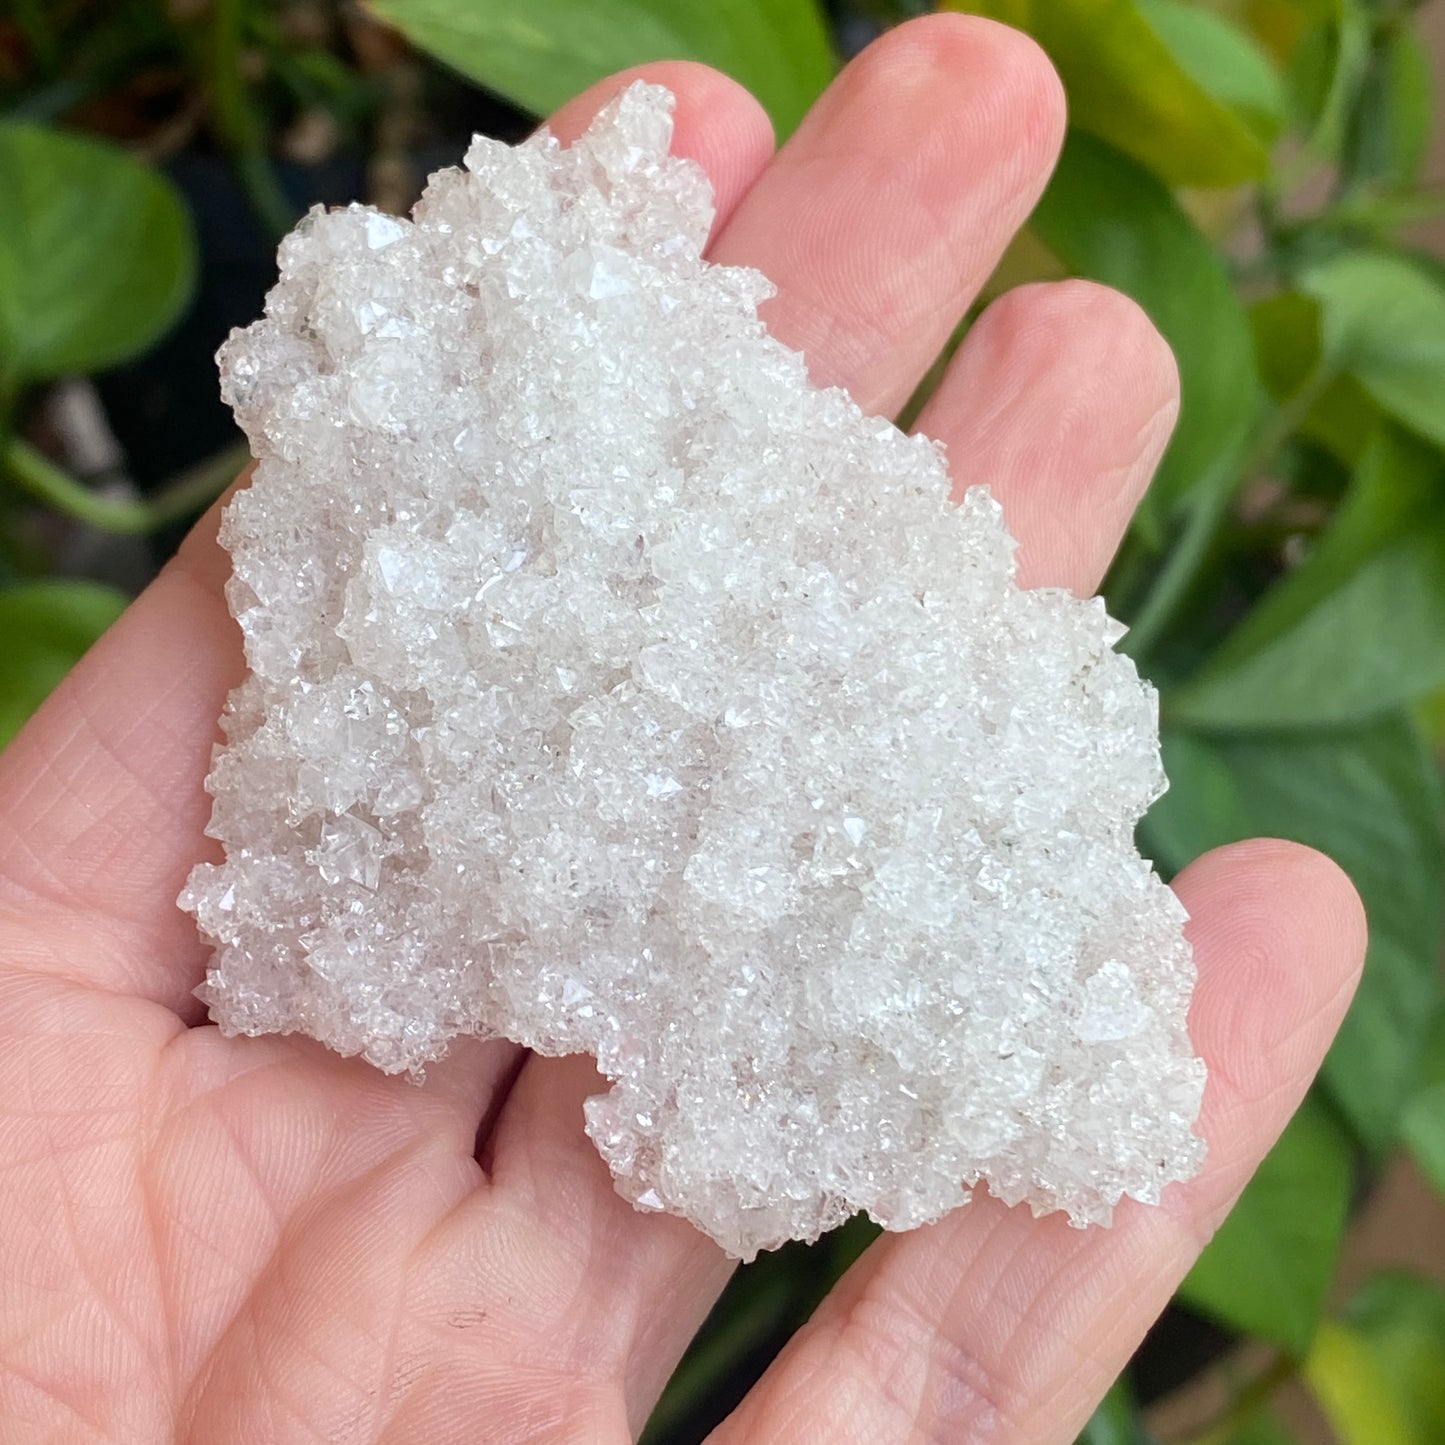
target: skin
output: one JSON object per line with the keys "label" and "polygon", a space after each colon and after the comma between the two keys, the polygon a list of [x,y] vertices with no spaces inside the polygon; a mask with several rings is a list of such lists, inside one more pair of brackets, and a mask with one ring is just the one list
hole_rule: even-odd
{"label": "skin", "polygon": [[[635,1213],[619,1196],[582,1130],[581,1100],[600,1085],[587,1060],[529,1058],[498,1042],[466,1041],[417,1088],[297,1038],[222,1039],[191,997],[206,958],[174,899],[192,862],[211,855],[202,782],[224,695],[243,672],[212,515],[0,759],[0,1435],[12,1442],[604,1442],[631,1440],[731,1268],[713,1245],[676,1218]],[[1076,1230],[981,1197],[936,1225],[872,1245],[714,1439],[717,1445],[1068,1442],[1116,1374],[1299,1103],[1347,1006],[1362,962],[1364,917],[1347,879],[1318,853],[1259,839],[1208,854],[1178,878],[1201,974],[1190,1029],[1211,1070],[1201,1126],[1211,1146],[1206,1170],[1153,1209],[1125,1201],[1111,1230]],[[777,155],[759,105],[725,77],[691,64],[657,64],[602,83],[561,110],[554,127],[568,140],[632,73],[665,82],[679,97],[676,148],[705,164],[719,192],[713,257],[763,268],[781,288],[767,318],[824,382],[845,384],[867,409],[889,414],[905,400],[1041,191],[1061,141],[1065,114],[1058,80],[1031,41],[980,19],[938,15],[899,27],[852,63]],[[991,482],[1018,537],[1024,582],[1094,590],[1165,444],[1179,401],[1171,353],[1133,303],[1098,286],[1069,282],[1025,287],[994,303],[971,332],[919,424],[951,445],[957,483]]]}

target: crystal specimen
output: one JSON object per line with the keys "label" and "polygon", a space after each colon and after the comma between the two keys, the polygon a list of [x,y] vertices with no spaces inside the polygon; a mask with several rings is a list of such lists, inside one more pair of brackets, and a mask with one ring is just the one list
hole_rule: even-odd
{"label": "crystal specimen", "polygon": [[896,1230],[939,1218],[982,1180],[1001,1199],[1103,1222],[1124,1193],[1146,1200],[1196,1168],[1203,1146],[1192,1132],[1204,1078],[1184,1027],[1194,974],[1179,904],[1132,847],[1132,824],[1162,788],[1155,696],[1112,645],[1122,633],[1098,602],[1014,585],[1012,540],[985,489],[952,506],[942,449],[809,384],[802,358],[767,335],[756,310],[773,288],[759,273],[702,262],[712,197],[700,168],[669,155],[671,97],[640,84],[623,93],[571,149],[543,133],[516,149],[477,139],[460,170],[435,175],[410,222],[360,207],[310,215],[284,243],[265,317],[222,348],[224,390],[260,461],[253,484],[230,503],[222,527],[250,674],[231,696],[209,786],[227,862],[197,867],[181,900],[217,949],[202,995],[227,1032],[303,1031],[389,1071],[418,1070],[460,1033],[504,1036],[546,1054],[588,1051],[614,1085],[586,1105],[586,1127],[629,1199],[686,1216],[736,1255],[817,1234],[859,1208]]}

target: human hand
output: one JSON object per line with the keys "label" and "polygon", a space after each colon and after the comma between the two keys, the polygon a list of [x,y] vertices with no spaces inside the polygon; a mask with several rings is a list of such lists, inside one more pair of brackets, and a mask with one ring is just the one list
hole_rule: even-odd
{"label": "human hand", "polygon": [[[0,760],[0,1439],[28,1441],[345,1442],[612,1442],[632,1439],[730,1269],[714,1245],[678,1219],[633,1211],[582,1132],[582,1099],[600,1086],[588,1061],[535,1059],[504,1043],[465,1041],[418,1088],[300,1038],[222,1039],[191,998],[206,959],[174,897],[206,843],[203,780],[220,705],[243,669],[212,515]],[[1178,879],[1201,972],[1191,1031],[1211,1070],[1202,1123],[1211,1149],[1206,1171],[1150,1209],[1126,1201],[1112,1230],[1080,1230],[981,1198],[935,1225],[875,1242],[717,1435],[722,1445],[981,1440],[1026,1444],[1070,1441],[1299,1102],[1346,1007],[1363,954],[1363,919],[1351,886],[1327,859],[1289,844],[1259,841],[1210,853]],[[706,165],[719,195],[713,258],[760,267],[781,289],[765,314],[778,336],[805,351],[817,381],[844,384],[867,410],[891,415],[903,404],[1043,187],[1064,129],[1060,86],[1040,52],[1020,35],[972,18],[937,16],[899,27],[852,64],[777,158],[758,104],[722,76],[687,63],[643,67],[678,95],[676,148]],[[1178,403],[1170,353],[1134,304],[1100,287],[1071,282],[1024,287],[995,303],[971,331],[918,424],[949,444],[957,484],[991,483],[1019,540],[1022,581],[1094,591],[1165,443]],[[564,108],[554,128],[570,140],[621,82],[614,77]]]}

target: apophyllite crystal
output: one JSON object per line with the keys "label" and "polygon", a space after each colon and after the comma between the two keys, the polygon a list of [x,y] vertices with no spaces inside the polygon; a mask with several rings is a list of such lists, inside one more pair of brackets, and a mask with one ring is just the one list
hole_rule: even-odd
{"label": "apophyllite crystal", "polygon": [[1193,1133],[1204,1076],[1184,1027],[1194,974],[1180,905],[1133,848],[1132,825],[1162,789],[1154,693],[1111,646],[1122,633],[1098,602],[1014,585],[1011,538],[985,489],[952,504],[942,449],[809,384],[802,358],[768,336],[756,309],[772,288],[760,274],[701,261],[713,207],[701,169],[669,155],[671,97],[636,84],[569,150],[544,133],[517,149],[478,139],[461,170],[435,175],[411,222],[359,207],[310,215],[284,243],[265,317],[222,348],[223,388],[261,463],[222,523],[250,675],[231,697],[209,787],[227,862],[197,867],[182,898],[217,951],[202,994],[227,1032],[301,1031],[390,1071],[418,1070],[460,1033],[504,1036],[547,1054],[590,1052],[613,1087],[587,1104],[585,1125],[629,1199],[686,1216],[738,1256],[826,1229],[860,1208],[895,1230],[939,1218],[982,1180],[1002,1199],[1102,1222],[1125,1193],[1146,1201],[1197,1167],[1203,1147]]}

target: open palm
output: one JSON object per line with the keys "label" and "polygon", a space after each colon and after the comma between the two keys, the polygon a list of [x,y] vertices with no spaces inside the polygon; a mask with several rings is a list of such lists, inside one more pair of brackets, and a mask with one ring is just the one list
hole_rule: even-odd
{"label": "open palm", "polygon": [[[730,1268],[713,1244],[676,1219],[633,1212],[582,1133],[581,1100],[599,1084],[587,1061],[534,1059],[501,1042],[465,1041],[419,1088],[297,1038],[224,1040],[191,998],[205,959],[174,899],[192,862],[208,853],[202,783],[223,698],[242,668],[211,517],[0,759],[0,1437],[6,1441],[229,1442],[616,1442],[632,1439]],[[981,1199],[935,1225],[873,1244],[716,1438],[730,1443],[1070,1440],[1297,1105],[1349,1000],[1364,944],[1355,894],[1332,864],[1302,848],[1262,840],[1209,854],[1179,879],[1202,974],[1191,1029],[1210,1066],[1207,1171],[1152,1210],[1126,1202],[1112,1231],[1080,1231]],[[720,74],[680,62],[642,68],[678,94],[677,149],[704,163],[719,194],[713,257],[760,267],[780,286],[768,323],[807,356],[816,380],[846,385],[866,410],[898,410],[1036,199],[1060,145],[1064,111],[1057,79],[1030,41],[985,21],[937,16],[900,27],[855,60],[777,156],[758,104]],[[1023,581],[1094,590],[1165,443],[1178,402],[1169,351],[1130,301],[1095,286],[1028,286],[997,301],[971,331],[919,423],[948,443],[958,484],[992,483],[1020,541]],[[614,77],[563,109],[553,127],[569,140],[623,80]]]}

